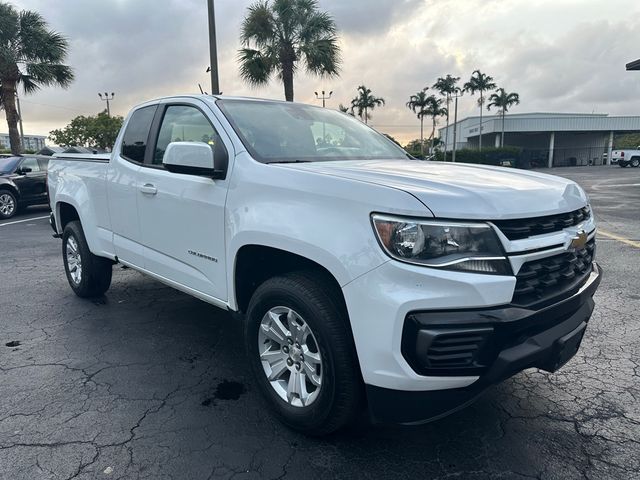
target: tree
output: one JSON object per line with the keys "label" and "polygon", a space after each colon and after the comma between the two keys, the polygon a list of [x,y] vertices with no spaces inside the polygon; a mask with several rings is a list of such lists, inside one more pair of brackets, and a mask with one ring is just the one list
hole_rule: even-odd
{"label": "tree", "polygon": [[446,125],[447,127],[445,141],[445,151],[448,145],[449,121],[449,107],[451,100],[451,96],[458,93],[461,90],[456,85],[460,78],[461,77],[454,77],[448,73],[445,77],[439,77],[435,83],[434,82],[433,88],[438,91],[441,95],[445,97],[446,101],[447,114],[446,115]]}
{"label": "tree", "polygon": [[504,127],[505,115],[509,108],[512,106],[520,103],[519,94],[514,92],[509,93],[503,88],[498,88],[496,92],[490,95],[487,109],[490,110],[492,106],[499,108],[499,112],[501,115],[502,125],[500,146],[504,147],[504,138],[505,134]]}
{"label": "tree", "polygon": [[388,134],[384,133],[382,134],[397,145],[401,147],[402,149],[402,146],[398,140],[392,136]]}
{"label": "tree", "polygon": [[426,115],[432,118],[432,132],[430,137],[431,143],[430,151],[434,149],[435,143],[435,131],[437,118],[443,116],[447,115],[448,111],[447,108],[442,106],[444,100],[433,95],[427,96],[427,105],[425,108],[425,115]]}
{"label": "tree", "polygon": [[352,112],[357,112],[357,116],[361,118],[366,124],[371,117],[370,111],[374,110],[376,106],[383,106],[385,103],[385,99],[372,95],[372,91],[365,86],[362,85],[357,88],[358,94],[351,102],[351,108]]}
{"label": "tree", "polygon": [[0,3],[0,105],[4,108],[9,131],[11,150],[13,154],[19,154],[21,150],[20,139],[17,125],[19,120],[16,105],[16,86],[21,85],[25,94],[33,93],[43,86],[57,85],[65,88],[69,86],[74,77],[71,68],[63,64],[68,52],[68,43],[65,37],[47,27],[47,23],[38,12],[24,10],[19,12],[12,6],[6,3]]}
{"label": "tree", "polygon": [[63,129],[52,130],[49,134],[49,138],[55,143],[62,146],[76,146],[95,147],[103,149],[109,149],[113,146],[123,122],[123,117],[119,116],[108,116],[106,110],[95,116],[77,116]]}
{"label": "tree", "polygon": [[351,115],[353,115],[353,112],[350,112],[350,111],[349,107],[346,106],[341,103],[340,103],[338,107],[338,110],[343,113],[347,113]]}
{"label": "tree", "polygon": [[478,103],[480,110],[479,144],[479,150],[482,150],[482,108],[484,104],[484,92],[497,88],[492,77],[483,73],[476,69],[472,74],[469,81],[465,83],[463,89],[471,93],[472,95],[479,91],[480,96]]}
{"label": "tree", "polygon": [[284,84],[285,99],[292,102],[294,98],[293,78],[299,64],[303,62],[307,72],[320,76],[338,76],[340,53],[337,41],[335,21],[328,13],[319,11],[317,0],[263,0],[251,5],[241,27],[240,39],[244,47],[239,50],[240,76],[251,85],[264,85],[268,83],[273,74],[277,74]]}
{"label": "tree", "polygon": [[415,94],[410,96],[409,100],[405,105],[414,112],[417,116],[420,121],[420,154],[424,156],[424,148],[423,125],[424,118],[426,114],[426,109],[429,104],[428,96],[427,96],[426,92],[429,88],[424,88],[424,89]]}

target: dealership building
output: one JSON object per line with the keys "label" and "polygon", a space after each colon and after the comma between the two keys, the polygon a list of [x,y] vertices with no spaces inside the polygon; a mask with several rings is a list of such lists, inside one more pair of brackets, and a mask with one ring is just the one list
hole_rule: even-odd
{"label": "dealership building", "polygon": [[[537,166],[565,166],[601,164],[606,163],[611,157],[611,151],[614,147],[615,134],[634,133],[640,132],[640,116],[611,116],[605,114],[541,113],[524,113],[520,114],[507,114],[504,118],[505,146],[521,147],[523,156]],[[439,137],[447,146],[447,151],[453,150],[454,128],[456,128],[456,149],[469,148],[478,148],[480,135],[480,116],[472,116],[445,127],[439,129]],[[483,116],[482,131],[482,145],[488,147],[499,146],[502,129],[502,118],[498,115]]]}

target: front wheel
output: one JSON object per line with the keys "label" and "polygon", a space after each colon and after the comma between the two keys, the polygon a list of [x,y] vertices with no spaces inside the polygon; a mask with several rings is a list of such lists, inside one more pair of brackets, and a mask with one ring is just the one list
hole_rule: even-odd
{"label": "front wheel", "polygon": [[83,230],[79,221],[71,221],[64,228],[62,239],[62,251],[66,275],[70,286],[79,297],[85,298],[96,297],[105,293],[110,286],[112,275],[112,264],[111,260],[91,254]]}
{"label": "front wheel", "polygon": [[245,332],[247,354],[259,388],[278,417],[291,428],[312,435],[325,435],[341,428],[357,416],[362,396],[362,386],[357,359],[344,306],[339,296],[340,291],[321,275],[314,272],[297,272],[269,279],[258,288],[252,297],[247,312]]}

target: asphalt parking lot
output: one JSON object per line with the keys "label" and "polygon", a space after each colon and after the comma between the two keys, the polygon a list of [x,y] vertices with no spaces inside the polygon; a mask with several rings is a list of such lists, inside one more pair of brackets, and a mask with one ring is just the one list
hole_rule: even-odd
{"label": "asphalt parking lot", "polygon": [[251,379],[242,346],[241,327],[228,314],[132,271],[115,267],[112,287],[103,299],[91,301],[78,299],[67,285],[60,252],[60,241],[52,238],[44,209],[30,209],[27,214],[0,224],[0,479],[196,479],[219,478],[265,479],[288,478],[458,478],[631,479],[640,477],[640,169],[609,167],[555,169],[552,173],[575,179],[589,191],[601,229],[597,257],[604,270],[604,279],[596,296],[597,306],[580,352],[556,375],[530,369],[489,391],[474,404],[448,418],[420,427],[372,427],[365,423],[325,439],[310,439],[292,432],[270,416]]}

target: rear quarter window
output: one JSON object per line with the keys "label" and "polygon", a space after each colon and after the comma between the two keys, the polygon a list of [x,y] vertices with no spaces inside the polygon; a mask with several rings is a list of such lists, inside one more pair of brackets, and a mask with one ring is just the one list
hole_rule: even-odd
{"label": "rear quarter window", "polygon": [[143,163],[145,158],[151,125],[158,105],[151,105],[153,106],[144,107],[137,109],[132,115],[126,127],[123,139],[120,153],[122,157],[134,162]]}

